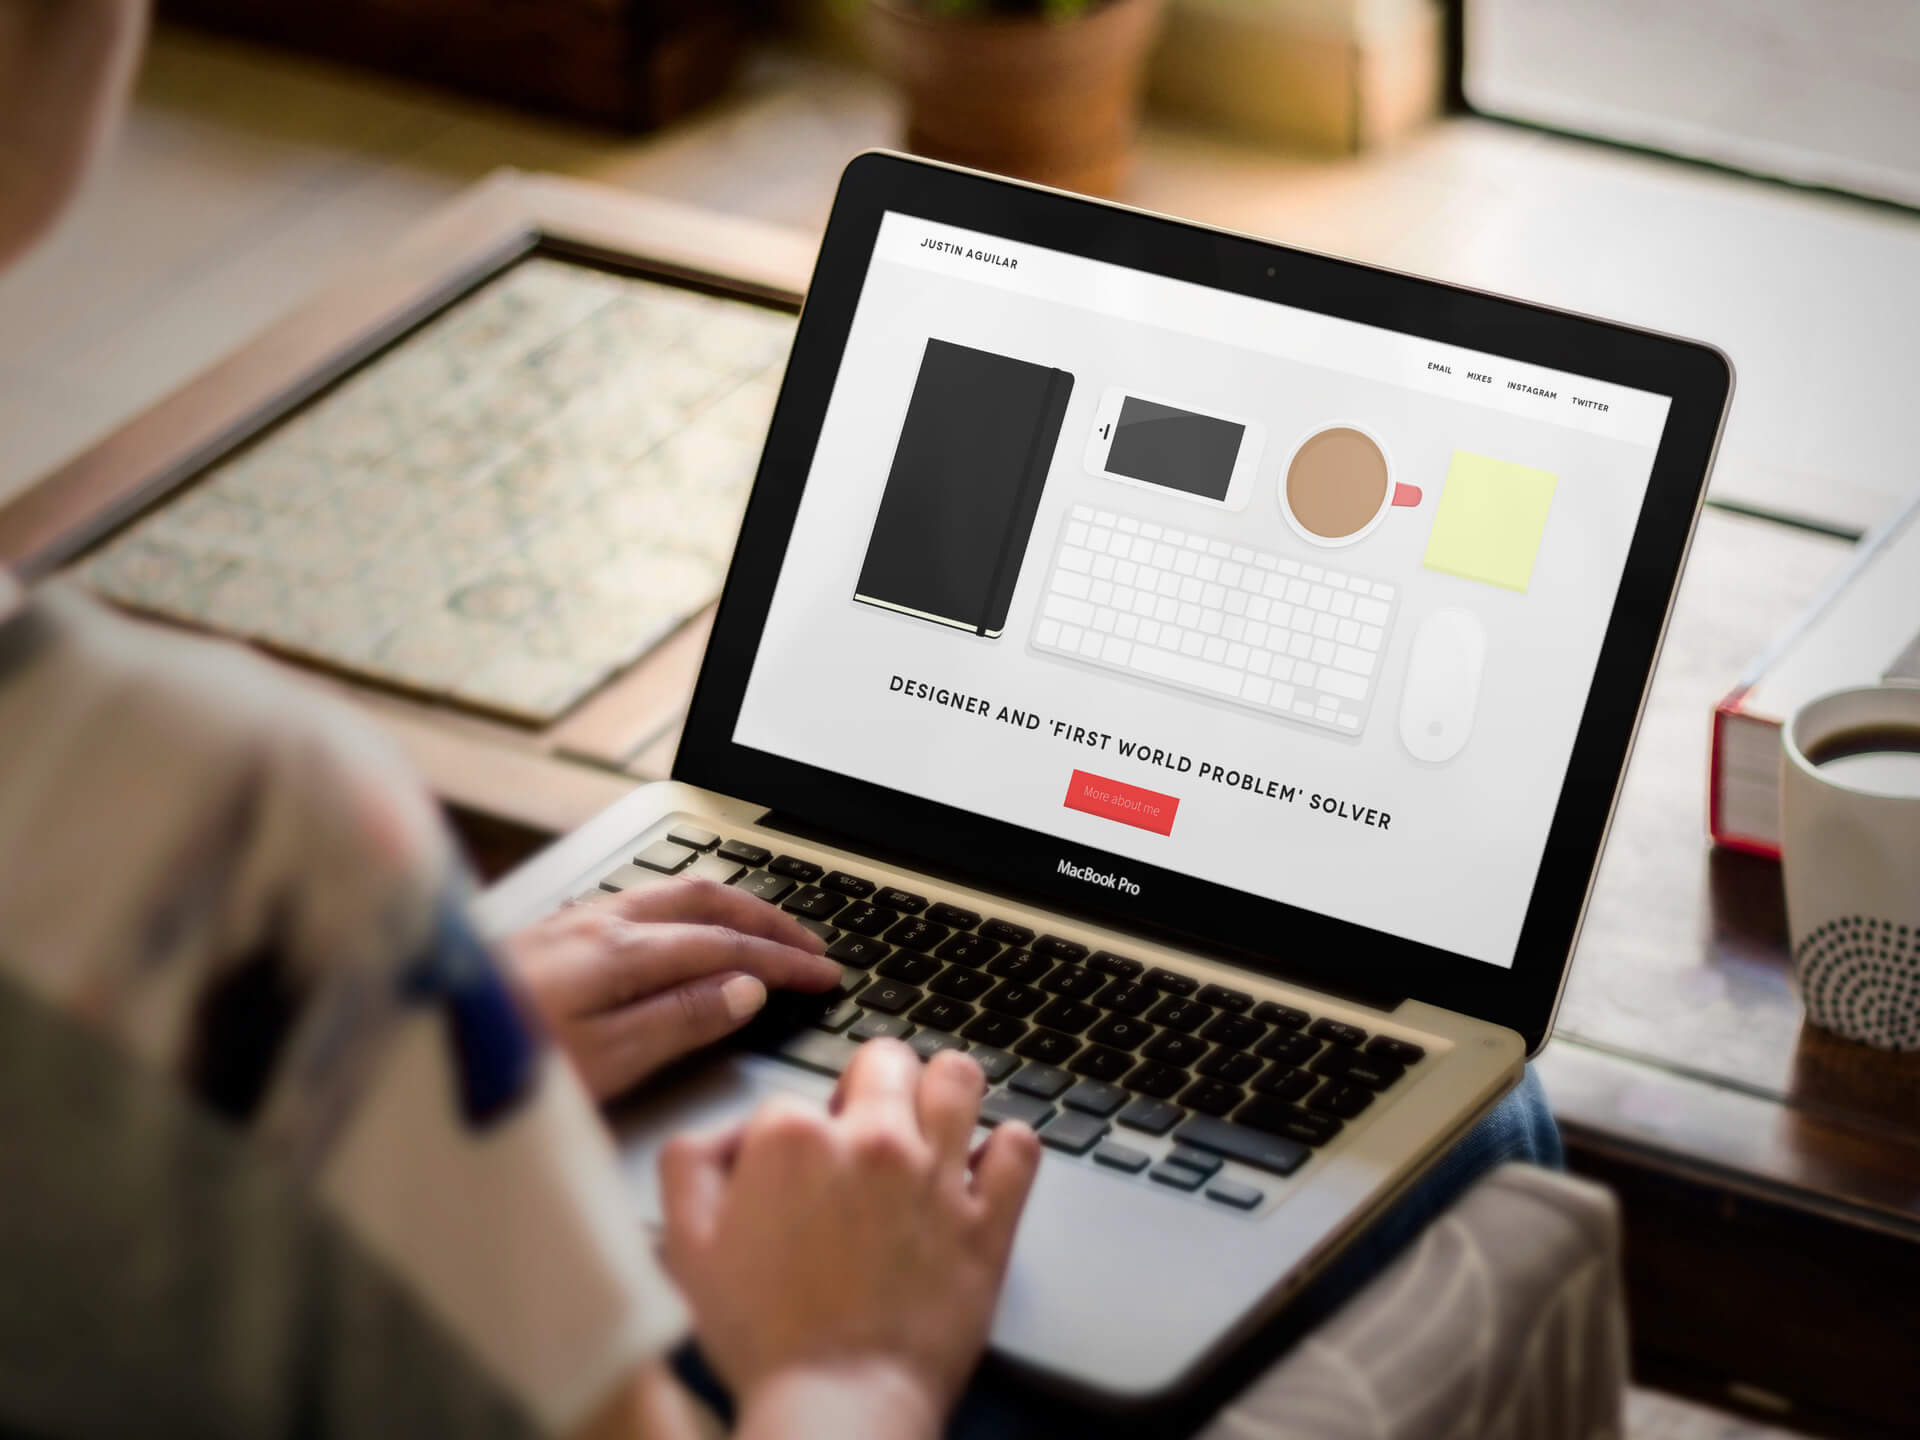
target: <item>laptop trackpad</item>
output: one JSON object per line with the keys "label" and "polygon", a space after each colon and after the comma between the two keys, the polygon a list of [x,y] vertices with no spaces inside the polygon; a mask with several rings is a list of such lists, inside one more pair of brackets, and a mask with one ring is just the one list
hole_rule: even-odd
{"label": "laptop trackpad", "polygon": [[685,1071],[664,1085],[648,1085],[642,1094],[616,1108],[609,1116],[624,1169],[646,1223],[656,1226],[660,1220],[659,1184],[655,1167],[658,1150],[672,1135],[723,1129],[738,1123],[763,1100],[774,1094],[800,1095],[823,1105],[835,1086],[833,1080],[780,1062],[742,1054],[725,1054]]}

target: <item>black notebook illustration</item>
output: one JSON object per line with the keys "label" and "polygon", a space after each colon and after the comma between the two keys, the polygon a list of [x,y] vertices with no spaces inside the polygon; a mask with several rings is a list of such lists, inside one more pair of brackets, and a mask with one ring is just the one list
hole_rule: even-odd
{"label": "black notebook illustration", "polygon": [[855,599],[992,638],[1002,633],[1074,379],[1065,371],[931,338],[927,343],[856,589]]}

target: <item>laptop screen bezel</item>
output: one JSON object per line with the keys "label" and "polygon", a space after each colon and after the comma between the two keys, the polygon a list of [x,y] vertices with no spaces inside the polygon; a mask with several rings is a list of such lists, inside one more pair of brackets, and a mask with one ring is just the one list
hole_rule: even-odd
{"label": "laptop screen bezel", "polygon": [[[766,807],[786,820],[962,881],[1155,939],[1192,946],[1277,978],[1376,996],[1415,998],[1515,1029],[1537,1051],[1550,1025],[1708,474],[1733,381],[1727,358],[1712,347],[885,152],[868,152],[848,164],[836,196],[676,759],[672,778]],[[1670,408],[1511,966],[1507,968],[734,743],[732,736],[883,215],[889,210],[1668,396]],[[1141,884],[1137,897],[1106,891],[1055,872],[1061,858],[1122,872]],[[832,686],[831,644],[823,644],[821,686]]]}

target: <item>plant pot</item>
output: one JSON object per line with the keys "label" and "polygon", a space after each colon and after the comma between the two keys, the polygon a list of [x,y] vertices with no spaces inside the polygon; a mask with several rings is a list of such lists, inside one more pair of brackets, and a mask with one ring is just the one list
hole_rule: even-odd
{"label": "plant pot", "polygon": [[1117,189],[1130,163],[1146,57],[1160,20],[1161,0],[1112,0],[1065,21],[1025,16],[942,17],[893,0],[872,0],[867,10],[868,38],[875,63],[905,89],[909,108],[907,146],[922,155],[1083,192],[1109,194]]}

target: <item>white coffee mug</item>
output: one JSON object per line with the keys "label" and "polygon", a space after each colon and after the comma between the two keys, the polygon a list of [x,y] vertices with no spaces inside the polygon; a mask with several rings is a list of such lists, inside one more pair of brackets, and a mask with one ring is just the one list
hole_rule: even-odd
{"label": "white coffee mug", "polygon": [[1877,730],[1920,732],[1920,685],[1889,684],[1838,692],[1807,703],[1784,725],[1781,779],[1782,857],[1795,977],[1809,1022],[1843,1036],[1886,1049],[1920,1050],[1920,793],[1906,793],[1904,784],[1864,781],[1839,764],[1824,767],[1809,759],[1843,736]]}

